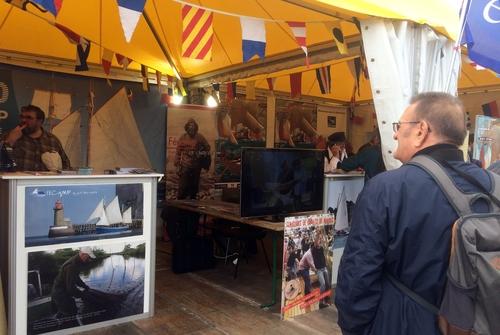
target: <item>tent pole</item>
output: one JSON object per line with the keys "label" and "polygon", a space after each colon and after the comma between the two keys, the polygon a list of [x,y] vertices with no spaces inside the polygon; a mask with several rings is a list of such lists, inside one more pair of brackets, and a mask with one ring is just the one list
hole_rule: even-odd
{"label": "tent pole", "polygon": [[92,123],[91,125],[94,115],[94,96],[95,98],[94,90],[93,79],[90,79],[89,88],[88,103],[87,108],[88,106],[88,124],[87,143],[87,147],[86,166],[88,167],[90,166],[91,158],[91,137]]}
{"label": "tent pole", "polygon": [[168,62],[174,72],[175,77],[178,79],[182,79],[178,70],[174,63],[173,59],[170,55],[161,41],[161,40],[149,17],[149,16],[146,11],[146,9],[144,9],[143,14],[143,16],[154,37],[162,51]]}

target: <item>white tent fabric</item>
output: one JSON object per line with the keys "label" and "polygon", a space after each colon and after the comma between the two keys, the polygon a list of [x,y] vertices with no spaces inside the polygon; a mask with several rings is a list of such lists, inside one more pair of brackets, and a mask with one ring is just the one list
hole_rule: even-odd
{"label": "white tent fabric", "polygon": [[375,18],[361,21],[362,34],[376,113],[382,141],[382,151],[387,169],[393,169],[398,167],[402,164],[393,158],[392,154],[397,146],[396,142],[393,138],[392,122],[397,122],[407,106],[411,97],[419,93],[430,91],[440,91],[456,95],[458,78],[460,67],[460,54],[454,47],[454,42],[441,35],[437,35],[430,27],[406,21],[394,21]]}

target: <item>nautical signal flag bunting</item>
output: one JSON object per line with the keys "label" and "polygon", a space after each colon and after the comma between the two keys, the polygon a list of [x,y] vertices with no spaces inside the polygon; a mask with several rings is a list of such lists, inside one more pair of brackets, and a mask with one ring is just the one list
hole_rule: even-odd
{"label": "nautical signal flag bunting", "polygon": [[327,66],[319,68],[316,69],[316,75],[319,86],[322,95],[323,94],[330,94],[331,92],[331,80],[330,69],[330,65]]}
{"label": "nautical signal flag bunting", "polygon": [[254,19],[246,17],[240,17],[240,21],[242,30],[242,40],[243,62],[248,62],[255,54],[263,60],[265,56],[266,40],[266,33],[265,24],[263,20]]}
{"label": "nautical signal flag bunting", "polygon": [[45,9],[50,12],[56,17],[59,11],[62,6],[63,0],[31,0],[32,2],[40,5]]}
{"label": "nautical signal flag bunting", "polygon": [[212,53],[213,33],[213,13],[209,11],[200,8],[196,8],[188,5],[182,5],[182,22],[183,26],[182,41],[182,57],[204,60],[211,60]]}
{"label": "nautical signal flag bunting", "polygon": [[305,22],[296,22],[288,21],[287,23],[291,30],[298,44],[304,52],[306,56],[306,63],[307,67],[309,65],[308,56],[308,52],[306,42],[306,26]]}
{"label": "nautical signal flag bunting", "polygon": [[131,39],[136,27],[144,9],[145,3],[146,0],[117,0],[120,18],[126,41],[130,42]]}

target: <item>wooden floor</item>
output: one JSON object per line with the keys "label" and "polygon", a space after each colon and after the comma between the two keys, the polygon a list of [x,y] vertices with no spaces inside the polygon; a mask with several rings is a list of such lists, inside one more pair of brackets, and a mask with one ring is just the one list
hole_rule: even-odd
{"label": "wooden floor", "polygon": [[279,313],[280,292],[277,293],[277,305],[268,309],[260,309],[260,303],[271,301],[271,276],[265,264],[265,260],[259,244],[258,254],[248,258],[248,265],[244,260],[240,264],[237,278],[233,279],[233,265],[219,260],[215,269],[183,274],[174,274],[171,270],[171,245],[167,242],[158,242],[156,263],[155,313],[154,317],[91,331],[79,334],[91,335],[118,334],[122,335],[135,334],[257,334],[324,334],[335,335],[341,333],[336,323],[337,315],[334,306],[298,317],[291,321],[281,321]]}

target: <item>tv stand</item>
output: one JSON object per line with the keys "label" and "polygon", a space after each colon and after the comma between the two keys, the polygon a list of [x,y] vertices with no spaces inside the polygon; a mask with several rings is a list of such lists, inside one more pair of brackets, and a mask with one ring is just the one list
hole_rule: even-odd
{"label": "tv stand", "polygon": [[284,222],[285,218],[285,215],[271,215],[263,217],[264,220],[269,221],[275,223],[280,222]]}

